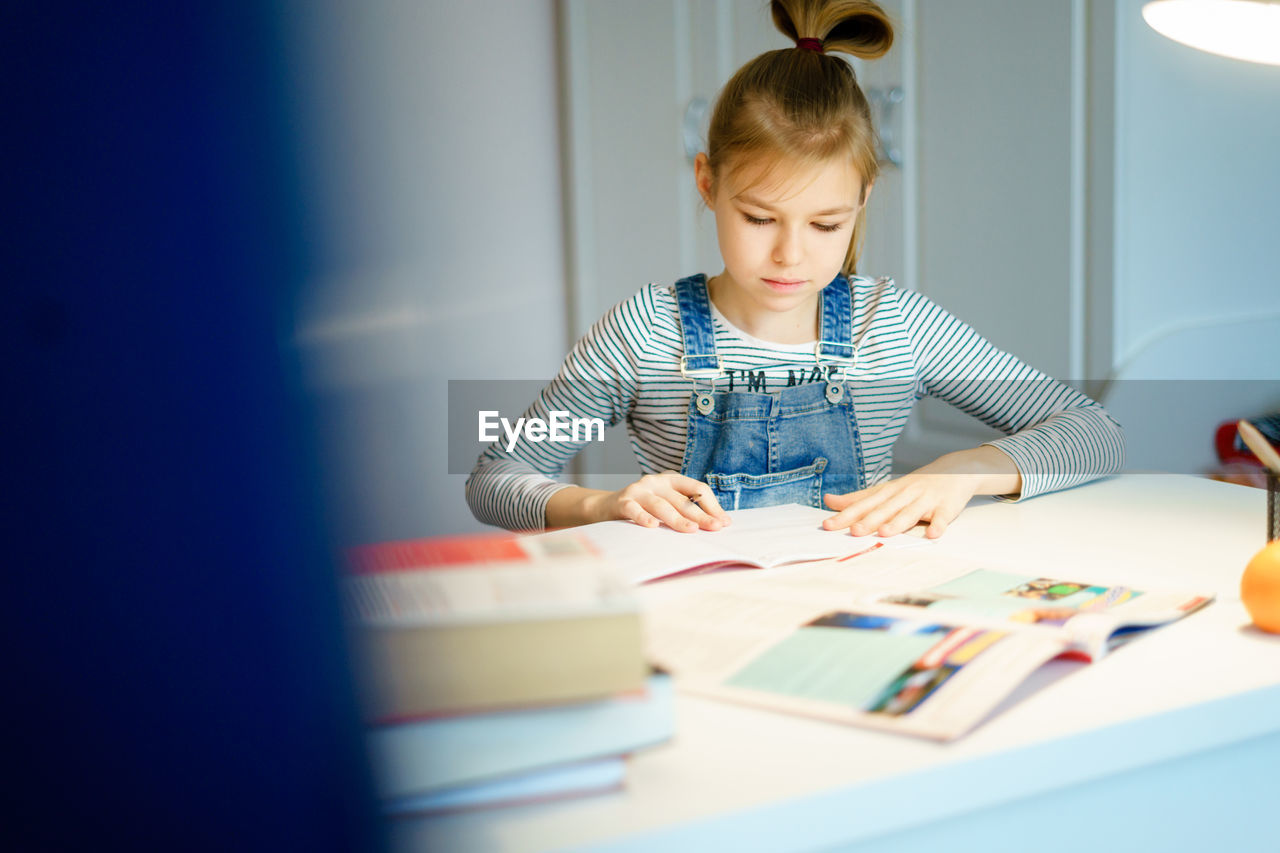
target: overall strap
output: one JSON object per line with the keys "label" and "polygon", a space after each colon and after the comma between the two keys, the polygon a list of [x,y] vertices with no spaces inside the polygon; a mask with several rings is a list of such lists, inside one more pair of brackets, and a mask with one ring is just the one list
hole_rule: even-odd
{"label": "overall strap", "polygon": [[821,291],[821,330],[819,340],[815,347],[815,356],[819,365],[825,368],[826,378],[825,396],[829,403],[838,404],[844,400],[846,391],[847,370],[856,366],[857,349],[852,340],[852,293],[847,279],[843,275],[839,275]]}
{"label": "overall strap", "polygon": [[705,275],[697,274],[678,280],[675,285],[675,289],[680,317],[684,349],[684,353],[681,359],[681,374],[688,379],[708,379],[713,381],[724,373],[716,352],[713,328]]}
{"label": "overall strap", "polygon": [[856,356],[856,349],[852,342],[852,296],[848,280],[842,275],[838,275],[835,280],[821,291],[821,331],[815,354],[819,362],[827,358],[852,361]]}

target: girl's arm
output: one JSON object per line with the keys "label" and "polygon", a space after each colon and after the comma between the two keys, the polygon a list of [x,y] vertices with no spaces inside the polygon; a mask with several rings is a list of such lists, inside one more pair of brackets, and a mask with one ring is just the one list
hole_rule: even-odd
{"label": "girl's arm", "polygon": [[[572,419],[599,419],[607,429],[623,420],[635,400],[637,374],[627,331],[636,324],[627,320],[640,310],[643,292],[614,307],[589,330],[565,358],[556,376],[521,416],[550,422],[553,411]],[[508,448],[509,441],[500,437],[481,454],[466,484],[466,499],[475,517],[481,522],[516,530],[538,530],[547,526],[546,507],[554,495],[572,487],[556,479],[570,459],[595,437],[584,430],[577,441],[518,441]]]}
{"label": "girl's arm", "polygon": [[992,345],[977,332],[920,294],[898,291],[905,324],[910,328],[920,393],[940,398],[1006,434],[983,445],[999,449],[1013,460],[1022,478],[1020,499],[1074,486],[1121,470],[1124,460],[1124,437],[1122,428],[1099,403]]}
{"label": "girl's arm", "polygon": [[938,537],[975,494],[993,494],[1023,498],[1067,487],[1118,471],[1123,463],[1124,439],[1120,426],[1098,403],[991,345],[975,331],[921,295],[898,291],[898,308],[911,341],[919,394],[939,397],[1007,434],[972,450],[948,454],[906,476],[845,496],[827,496],[827,506],[840,512],[826,523],[831,528],[850,527],[856,534],[876,531],[886,535],[901,532],[921,520],[930,521],[927,536]]}
{"label": "girl's arm", "polygon": [[[556,481],[564,466],[590,439],[573,442],[517,442],[509,448],[503,439],[489,446],[480,457],[466,485],[466,498],[476,518],[483,522],[518,531],[567,526],[612,519],[627,519],[649,527],[664,523],[676,530],[717,529],[729,520],[706,485],[673,472],[647,475],[615,493],[586,489]],[[653,287],[617,305],[590,329],[565,359],[558,374],[523,415],[549,421],[553,412],[560,412],[562,419],[598,418],[608,426],[617,425],[633,408],[638,392],[637,353],[653,354],[649,336],[662,309],[656,306]]]}

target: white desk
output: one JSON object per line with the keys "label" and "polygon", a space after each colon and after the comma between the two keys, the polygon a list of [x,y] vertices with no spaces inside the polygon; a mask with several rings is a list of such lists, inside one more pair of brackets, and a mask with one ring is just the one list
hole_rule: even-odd
{"label": "white desk", "polygon": [[1131,585],[1217,592],[1213,606],[1118,650],[1096,665],[1052,662],[987,721],[955,743],[939,744],[687,697],[677,699],[677,740],[631,759],[627,791],[561,803],[398,822],[392,840],[402,850],[829,850],[1169,850],[1225,848],[1280,849],[1280,638],[1253,630],[1238,599],[1238,579],[1249,557],[1262,546],[1265,529],[1264,491],[1175,475],[1127,475],[1014,505],[981,500],[968,508],[935,547],[996,565],[1034,565],[1037,573],[1105,582],[1114,577]]}

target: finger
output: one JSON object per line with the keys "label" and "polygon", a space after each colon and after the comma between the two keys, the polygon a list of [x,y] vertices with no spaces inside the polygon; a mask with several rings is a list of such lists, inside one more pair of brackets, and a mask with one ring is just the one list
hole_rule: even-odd
{"label": "finger", "polygon": [[934,505],[928,496],[921,496],[902,508],[888,520],[880,525],[877,531],[877,535],[884,536],[892,536],[904,532],[912,527],[933,509]]}
{"label": "finger", "polygon": [[950,522],[957,518],[964,506],[963,504],[944,504],[934,511],[930,524],[925,534],[927,538],[937,538],[943,535],[949,526]]}
{"label": "finger", "polygon": [[851,492],[844,494],[828,494],[824,495],[824,503],[830,509],[837,512],[844,509],[857,499],[861,492]]}
{"label": "finger", "polygon": [[672,488],[667,488],[657,492],[658,496],[666,499],[676,510],[679,514],[699,527],[710,529],[719,529],[722,523],[702,510],[698,502],[694,497],[682,493]]}
{"label": "finger", "polygon": [[867,510],[860,518],[850,525],[851,532],[855,535],[870,535],[875,531],[913,502],[917,498],[913,490],[903,489],[886,495],[876,506]]}
{"label": "finger", "polygon": [[619,504],[619,514],[621,519],[631,521],[641,526],[653,528],[659,525],[659,520],[645,510],[643,506],[636,499],[626,499]]}
{"label": "finger", "polygon": [[852,535],[868,535],[875,526],[866,522],[866,517],[902,492],[902,484],[897,481],[891,481],[874,488],[857,493],[858,498],[835,516],[828,520],[828,529],[849,528]]}
{"label": "finger", "polygon": [[880,499],[876,497],[870,497],[851,504],[834,516],[825,519],[823,525],[826,529],[835,530],[849,528],[873,508],[879,505]]}
{"label": "finger", "polygon": [[[838,511],[836,515],[824,520],[824,528],[829,529],[840,529],[848,527],[870,509],[878,504],[886,493],[886,487],[891,484],[886,483],[867,489],[842,495],[827,495],[827,502],[829,507]],[[834,504],[844,504],[839,506]]]}
{"label": "finger", "polygon": [[727,513],[720,505],[711,488],[702,482],[681,474],[672,474],[669,479],[673,489],[693,502],[703,514],[717,519],[724,524],[728,524],[731,520]]}
{"label": "finger", "polygon": [[[645,509],[652,515],[672,529],[681,532],[693,532],[699,529],[698,523],[684,516],[680,510],[672,502],[669,496],[654,494],[645,503]],[[684,503],[683,495],[675,499]]]}
{"label": "finger", "polygon": [[705,486],[696,498],[697,505],[705,512],[719,521],[724,525],[732,524],[732,519],[728,512],[722,507],[714,493],[710,488]]}
{"label": "finger", "polygon": [[[695,522],[700,528],[710,530],[720,530],[728,520],[723,521],[706,510],[712,508],[719,509],[713,495],[697,496],[688,496],[678,493],[673,493],[671,500],[684,516]],[[724,515],[723,510],[719,510],[720,514]]]}

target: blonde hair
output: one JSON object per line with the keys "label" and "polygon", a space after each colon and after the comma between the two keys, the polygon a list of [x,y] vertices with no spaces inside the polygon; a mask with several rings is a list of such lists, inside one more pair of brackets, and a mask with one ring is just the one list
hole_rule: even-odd
{"label": "blonde hair", "polygon": [[826,52],[839,52],[866,59],[875,59],[889,50],[893,41],[892,23],[884,11],[871,0],[772,0],[771,11],[776,28],[794,40],[817,39],[822,50],[795,47],[766,52],[747,63],[728,81],[718,98],[709,125],[707,158],[713,182],[744,167],[746,161],[773,160],[807,164],[847,155],[863,182],[859,207],[842,271],[852,276],[863,241],[867,192],[878,174],[875,134],[870,107],[847,62]]}

